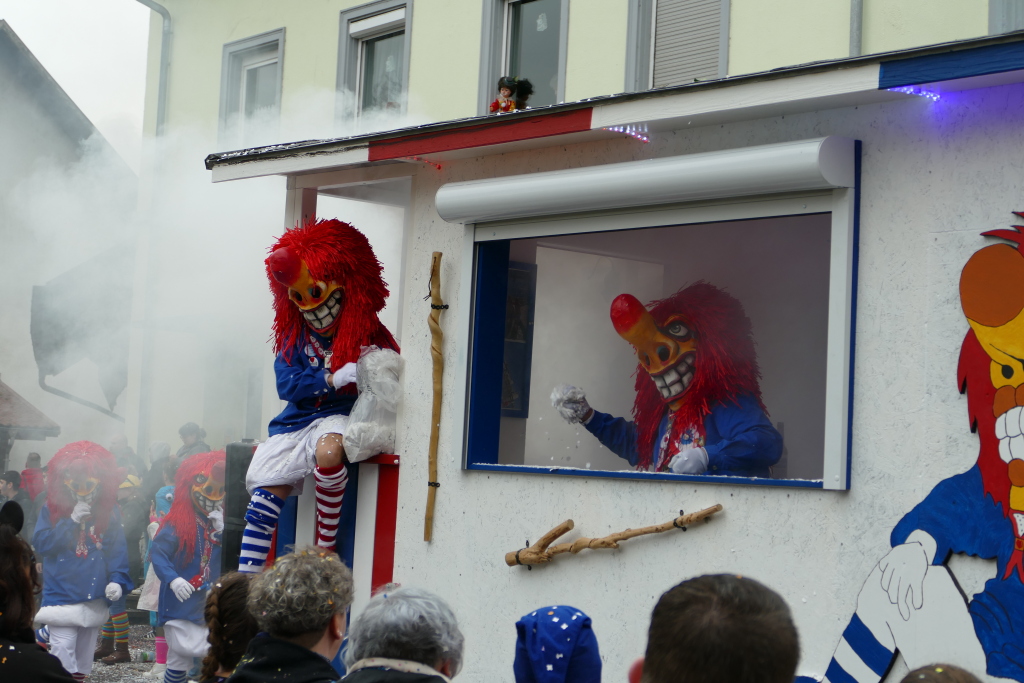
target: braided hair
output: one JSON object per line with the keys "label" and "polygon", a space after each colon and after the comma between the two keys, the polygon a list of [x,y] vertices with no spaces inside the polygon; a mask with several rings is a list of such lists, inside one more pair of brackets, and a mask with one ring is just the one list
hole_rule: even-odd
{"label": "braided hair", "polygon": [[209,630],[208,636],[209,650],[203,661],[200,680],[204,682],[215,681],[218,670],[233,671],[247,648],[249,642],[259,630],[257,623],[246,607],[249,590],[250,574],[235,572],[220,577],[209,592],[204,610],[204,618]]}

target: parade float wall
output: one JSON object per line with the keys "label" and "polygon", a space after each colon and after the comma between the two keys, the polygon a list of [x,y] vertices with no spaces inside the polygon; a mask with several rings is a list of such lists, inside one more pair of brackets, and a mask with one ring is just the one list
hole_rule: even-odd
{"label": "parade float wall", "polygon": [[[445,162],[440,169],[423,166],[413,176],[411,231],[406,240],[402,354],[407,360],[397,450],[402,455],[394,579],[436,590],[452,603],[467,637],[463,678],[511,681],[516,619],[541,605],[570,604],[589,613],[601,644],[607,680],[624,680],[629,663],[644,651],[651,607],[662,592],[684,578],[709,572],[736,572],[762,581],[781,593],[792,607],[801,636],[801,673],[822,675],[853,613],[864,580],[889,549],[892,527],[941,481],[971,468],[978,456],[978,437],[970,432],[966,398],[957,391],[957,360],[967,327],[957,290],[961,269],[973,253],[995,241],[978,233],[1007,226],[1021,203],[1022,85],[945,93],[937,103],[924,98],[652,134],[648,145],[629,138]],[[433,200],[444,183],[737,148],[825,136],[842,136],[862,142],[850,481],[848,491],[715,483],[714,476],[700,482],[642,481],[602,476],[581,477],[464,470],[465,388],[468,341],[457,336],[468,314],[467,227],[440,219]],[[695,511],[720,502],[725,511],[689,530],[647,537],[614,550],[561,557],[532,570],[506,566],[503,558],[569,517],[576,521],[575,535],[595,536],[670,519],[681,509]],[[432,251],[443,251],[445,366],[436,516],[431,544],[423,542],[422,523],[427,492],[427,446],[432,398],[427,305],[413,305],[428,289],[428,268]],[[955,555],[949,563],[967,596],[996,574],[995,563]],[[594,320],[608,322],[607,307],[592,311]],[[888,678],[895,681],[905,669],[898,662]]]}

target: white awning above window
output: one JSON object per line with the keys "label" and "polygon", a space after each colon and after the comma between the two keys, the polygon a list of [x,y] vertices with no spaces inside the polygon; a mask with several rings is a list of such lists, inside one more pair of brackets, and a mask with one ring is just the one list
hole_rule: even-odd
{"label": "white awning above window", "polygon": [[798,191],[853,187],[855,182],[855,140],[830,136],[816,139],[583,168],[446,184],[438,190],[435,203],[439,214],[445,221],[469,223],[714,199]]}
{"label": "white awning above window", "polygon": [[372,16],[349,24],[349,33],[352,38],[359,39],[375,35],[381,35],[403,29],[405,24],[406,11],[405,6],[397,9]]}

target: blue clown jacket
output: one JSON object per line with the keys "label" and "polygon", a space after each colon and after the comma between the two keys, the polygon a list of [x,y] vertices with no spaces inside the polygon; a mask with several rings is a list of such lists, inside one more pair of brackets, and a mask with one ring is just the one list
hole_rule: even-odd
{"label": "blue clown jacket", "polygon": [[357,397],[355,384],[337,390],[327,384],[326,377],[329,372],[324,366],[323,357],[313,340],[323,349],[330,349],[331,340],[306,330],[307,337],[293,348],[289,360],[284,353],[278,354],[274,364],[279,398],[288,402],[284,410],[269,423],[268,432],[270,436],[297,431],[307,426],[316,419],[333,415],[349,415]]}
{"label": "blue clown jacket", "polygon": [[[707,475],[728,475],[750,477],[770,477],[769,467],[779,461],[782,453],[782,438],[753,396],[741,395],[732,403],[715,403],[704,420],[705,438],[704,447],[708,456]],[[584,426],[605,446],[635,467],[638,462],[636,424],[595,410],[592,419]],[[661,421],[652,456],[652,463],[657,461],[659,445],[668,426],[668,411]]]}
{"label": "blue clown jacket", "polygon": [[126,543],[119,511],[114,505],[107,528],[98,543],[89,534],[85,534],[85,544],[88,552],[86,557],[76,556],[76,549],[80,536],[81,526],[67,517],[52,521],[48,504],[43,506],[40,511],[32,542],[36,555],[43,560],[43,579],[42,606],[77,604],[105,597],[105,586],[111,582],[119,584],[124,595],[134,588],[130,578]]}
{"label": "blue clown jacket", "polygon": [[903,544],[912,532],[919,529],[928,533],[938,543],[933,565],[943,565],[954,552],[996,560],[998,569],[996,577],[987,581],[984,590],[971,598],[968,609],[974,623],[976,635],[986,654],[989,675],[1024,681],[1024,585],[1018,572],[1012,567],[1006,572],[1015,547],[1014,519],[1006,517],[991,496],[984,493],[980,468],[976,465],[968,471],[939,482],[922,502],[901,519],[891,534],[892,546]]}
{"label": "blue clown jacket", "polygon": [[[171,620],[185,620],[201,625],[205,623],[203,612],[210,584],[220,576],[221,560],[221,544],[204,522],[196,521],[196,542],[192,560],[186,562],[179,548],[179,539],[173,527],[166,524],[159,530],[151,546],[150,559],[155,572],[161,583],[159,592],[158,625],[162,625]],[[200,584],[184,602],[180,602],[169,585],[177,577],[192,582],[195,576],[200,578],[195,582]],[[204,568],[204,553],[208,553],[208,559]]]}

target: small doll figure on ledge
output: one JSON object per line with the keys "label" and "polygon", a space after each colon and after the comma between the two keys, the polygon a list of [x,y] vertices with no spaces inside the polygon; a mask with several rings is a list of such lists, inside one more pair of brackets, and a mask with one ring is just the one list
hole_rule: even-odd
{"label": "small doll figure on ledge", "polygon": [[527,108],[526,101],[533,92],[532,84],[526,79],[519,79],[509,76],[499,78],[498,85],[499,96],[490,104],[490,113],[508,113]]}

